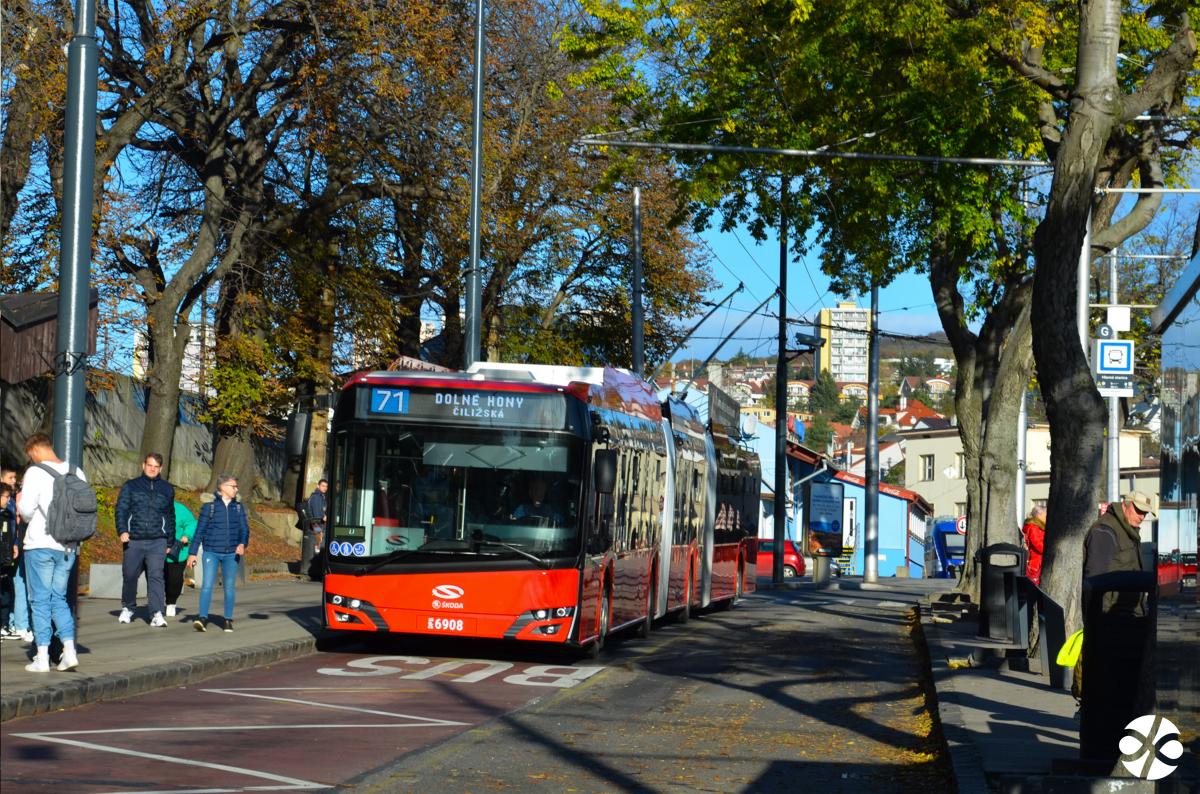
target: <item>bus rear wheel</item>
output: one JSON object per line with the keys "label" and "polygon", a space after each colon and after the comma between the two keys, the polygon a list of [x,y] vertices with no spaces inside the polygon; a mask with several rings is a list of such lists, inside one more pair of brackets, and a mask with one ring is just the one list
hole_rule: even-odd
{"label": "bus rear wheel", "polygon": [[655,587],[652,581],[648,588],[645,618],[637,625],[636,634],[639,638],[647,638],[651,635],[653,628],[653,622],[655,606]]}

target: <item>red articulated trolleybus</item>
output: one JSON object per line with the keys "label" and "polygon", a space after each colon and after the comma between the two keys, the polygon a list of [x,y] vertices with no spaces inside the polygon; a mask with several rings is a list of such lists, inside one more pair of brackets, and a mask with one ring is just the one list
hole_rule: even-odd
{"label": "red articulated trolleybus", "polygon": [[[354,375],[339,395],[330,435],[330,500],[323,616],[328,629],[515,639],[601,648],[608,633],[630,625],[649,633],[653,619],[671,610],[688,611],[706,588],[698,555],[705,533],[704,496],[693,491],[695,466],[686,473],[688,500],[674,499],[677,457],[706,459],[704,433],[681,454],[661,403],[646,383],[623,370],[481,363],[468,372],[373,372]],[[676,594],[668,604],[662,582],[672,582]],[[674,528],[679,513],[688,517],[682,531]],[[741,584],[727,588],[731,600],[741,591]],[[747,582],[755,581],[751,559]]]}

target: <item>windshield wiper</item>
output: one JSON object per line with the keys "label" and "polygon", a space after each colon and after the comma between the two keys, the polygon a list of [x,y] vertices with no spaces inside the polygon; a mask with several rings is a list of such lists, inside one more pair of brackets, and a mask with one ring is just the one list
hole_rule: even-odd
{"label": "windshield wiper", "polygon": [[498,540],[481,540],[473,541],[479,545],[494,546],[501,547],[516,553],[522,557],[535,563],[544,568],[550,568],[549,562],[517,546]]}
{"label": "windshield wiper", "polygon": [[386,565],[399,560],[416,553],[424,553],[429,554],[446,553],[450,550],[427,549],[423,546],[415,549],[402,549],[394,551],[390,553],[382,559],[375,562],[369,565],[359,567],[352,574],[356,576],[360,576],[374,571]]}

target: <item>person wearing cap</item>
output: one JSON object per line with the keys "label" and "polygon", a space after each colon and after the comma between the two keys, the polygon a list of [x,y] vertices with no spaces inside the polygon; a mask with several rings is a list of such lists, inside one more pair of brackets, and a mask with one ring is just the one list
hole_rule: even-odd
{"label": "person wearing cap", "polygon": [[[1110,504],[1105,512],[1090,529],[1085,539],[1084,558],[1084,579],[1102,574],[1117,571],[1144,571],[1141,557],[1139,527],[1147,515],[1152,515],[1152,503],[1147,495],[1139,491],[1134,491],[1125,495],[1119,504]],[[1105,593],[1104,612],[1121,612],[1131,615],[1142,614],[1141,600],[1136,593],[1114,593]]]}

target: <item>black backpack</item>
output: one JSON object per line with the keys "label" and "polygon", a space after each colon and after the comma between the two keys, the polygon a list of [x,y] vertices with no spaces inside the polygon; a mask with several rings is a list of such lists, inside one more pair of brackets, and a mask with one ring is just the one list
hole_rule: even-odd
{"label": "black backpack", "polygon": [[46,532],[51,538],[63,545],[80,543],[92,537],[96,532],[98,504],[95,492],[91,486],[78,476],[78,468],[63,475],[45,463],[38,463],[38,467],[51,474],[54,480],[51,502],[46,517]]}

